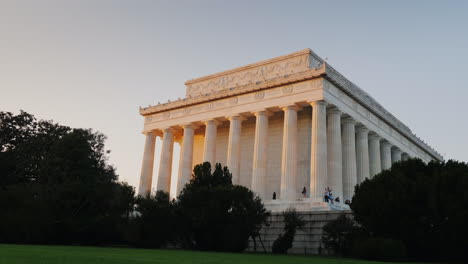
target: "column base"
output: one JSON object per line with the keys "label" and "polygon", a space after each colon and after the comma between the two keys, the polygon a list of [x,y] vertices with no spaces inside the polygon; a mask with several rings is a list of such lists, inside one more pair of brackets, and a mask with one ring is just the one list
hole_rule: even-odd
{"label": "column base", "polygon": [[350,206],[340,202],[341,203],[334,202],[333,204],[323,201],[323,198],[303,198],[292,201],[280,200],[267,200],[263,201],[265,208],[270,211],[274,213],[279,212],[283,212],[289,208],[293,208],[299,212],[322,211],[336,211],[338,210],[343,211],[350,210]]}

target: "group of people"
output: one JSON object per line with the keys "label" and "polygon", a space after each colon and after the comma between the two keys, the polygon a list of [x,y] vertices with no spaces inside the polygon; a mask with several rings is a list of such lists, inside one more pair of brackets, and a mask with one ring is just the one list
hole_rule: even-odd
{"label": "group of people", "polygon": [[[328,202],[333,204],[334,202],[332,191],[333,190],[329,187],[327,187],[326,189],[325,187],[324,198],[325,202]],[[335,200],[336,202],[340,202],[340,201],[339,197],[336,197]]]}
{"label": "group of people", "polygon": [[[304,198],[308,197],[307,196],[307,190],[305,186],[304,185],[302,192],[301,192]],[[273,200],[276,200],[276,192],[273,192]]]}
{"label": "group of people", "polygon": [[[328,188],[325,188],[324,197],[325,202],[331,203],[332,204],[335,202],[340,202],[340,197],[333,198],[332,190],[330,187],[326,187]],[[304,198],[307,198],[307,190],[305,186],[304,186],[301,192]],[[351,203],[351,201],[346,199],[345,204],[350,205]],[[273,200],[276,200],[276,192],[273,192]]]}
{"label": "group of people", "polygon": [[[325,202],[328,202],[333,204],[335,202],[340,202],[340,198],[338,197],[337,196],[334,200],[333,198],[332,189],[330,187],[326,187],[328,188],[325,188],[324,197]],[[345,203],[346,205],[350,205],[351,203],[351,201],[350,200],[346,200]]]}

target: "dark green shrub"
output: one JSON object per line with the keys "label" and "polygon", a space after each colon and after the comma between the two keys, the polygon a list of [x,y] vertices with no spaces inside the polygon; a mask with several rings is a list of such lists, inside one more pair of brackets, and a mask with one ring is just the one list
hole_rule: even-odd
{"label": "dark green shrub", "polygon": [[442,261],[467,259],[468,238],[468,226],[466,222],[468,215],[467,205],[468,199],[468,164],[455,161],[425,163],[418,159],[411,159],[407,161],[395,163],[390,170],[386,170],[356,186],[355,193],[351,206],[356,221],[374,237],[384,237],[401,241],[405,244],[409,258],[415,260],[435,260]]}
{"label": "dark green shrub", "polygon": [[356,240],[365,235],[363,229],[357,226],[354,220],[346,215],[347,214],[342,214],[335,220],[328,222],[323,228],[322,242],[323,242],[326,248],[334,250],[332,252],[345,256],[349,255],[353,244]]}
{"label": "dark green shrub", "polygon": [[272,246],[272,252],[276,254],[287,254],[287,252],[292,246],[297,229],[302,229],[305,224],[304,220],[299,216],[295,210],[290,208],[283,212],[283,217],[285,224],[284,229],[284,233],[279,235],[277,239],[274,242]]}
{"label": "dark green shrub", "polygon": [[182,190],[177,201],[177,218],[181,242],[184,247],[205,250],[239,252],[247,248],[249,238],[257,233],[261,225],[265,223],[269,214],[264,207],[260,198],[251,191],[243,186],[233,185],[231,181],[231,174],[227,168],[217,164],[213,173],[209,161],[195,166],[193,178]]}
{"label": "dark green shrub", "polygon": [[403,242],[399,240],[380,238],[364,238],[366,239],[357,240],[353,245],[352,252],[352,256],[359,258],[370,260],[391,261],[402,261],[406,259],[407,255],[406,248]]}
{"label": "dark green shrub", "polygon": [[160,248],[175,240],[176,238],[177,228],[175,220],[175,213],[174,204],[170,201],[168,192],[158,191],[156,195],[138,196],[135,203],[136,207],[135,216],[129,219],[129,223],[125,233],[127,241],[133,245],[138,247],[151,248]]}

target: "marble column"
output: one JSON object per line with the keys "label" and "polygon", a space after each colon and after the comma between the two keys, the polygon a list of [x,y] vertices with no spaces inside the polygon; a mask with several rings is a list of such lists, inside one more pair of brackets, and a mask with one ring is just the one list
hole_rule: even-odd
{"label": "marble column", "polygon": [[283,134],[282,157],[281,182],[280,191],[280,199],[285,200],[295,200],[298,196],[297,194],[301,192],[296,189],[297,165],[298,165],[297,152],[297,138],[298,134],[297,127],[297,111],[301,108],[295,105],[291,105],[282,108],[284,112],[284,125]]}
{"label": "marble column", "polygon": [[401,150],[396,147],[395,147],[391,149],[391,162],[392,164],[396,162],[401,161],[402,157],[402,153]]}
{"label": "marble column", "polygon": [[332,188],[333,197],[343,199],[343,190],[342,167],[342,149],[341,126],[341,113],[338,109],[334,108],[327,111],[328,116],[327,125],[327,145],[328,167],[328,187]]}
{"label": "marble column", "polygon": [[310,180],[310,198],[319,198],[323,197],[324,190],[328,186],[327,167],[327,139],[326,116],[326,109],[327,103],[324,101],[311,102],[312,110],[312,120],[311,143],[311,157]]}
{"label": "marble column", "polygon": [[356,148],[355,141],[356,137],[355,132],[355,126],[356,122],[352,118],[348,117],[348,118],[343,119],[342,126],[342,143],[343,173],[343,192],[342,201],[351,200],[353,196],[354,192],[354,188],[357,183],[356,153]]}
{"label": "marble column", "polygon": [[266,181],[267,165],[267,155],[268,133],[269,116],[271,116],[271,112],[265,110],[253,113],[256,117],[256,121],[254,149],[253,161],[252,180],[252,190],[264,200],[267,196],[266,191],[267,179]]}
{"label": "marble column", "polygon": [[392,163],[391,162],[391,150],[392,144],[387,141],[383,141],[381,144],[381,166],[382,170],[386,170],[391,168]]}
{"label": "marble column", "polygon": [[369,146],[368,142],[369,138],[369,131],[365,126],[361,126],[357,128],[356,139],[356,152],[357,174],[357,182],[358,184],[362,182],[367,178],[369,178],[370,174],[369,161]]}
{"label": "marble column", "polygon": [[167,128],[163,130],[162,145],[159,170],[157,186],[157,191],[161,190],[166,192],[170,192],[171,181],[172,165],[173,156],[174,136],[174,130],[171,128]]}
{"label": "marble column", "polygon": [[142,164],[141,171],[139,187],[138,194],[143,196],[151,192],[152,179],[153,173],[154,159],[156,136],[154,132],[148,132],[145,136],[145,144]]}
{"label": "marble column", "polygon": [[369,135],[369,158],[370,176],[371,178],[377,174],[381,173],[381,164],[380,143],[380,136],[377,136],[379,135],[373,133]]}
{"label": "marble column", "polygon": [[246,119],[239,115],[235,115],[228,118],[230,122],[229,135],[228,139],[227,162],[227,166],[232,174],[232,183],[236,185],[240,185],[240,149],[241,133],[242,121]]}
{"label": "marble column", "polygon": [[203,160],[206,161],[210,162],[212,167],[212,171],[215,167],[216,155],[216,143],[217,127],[219,123],[218,121],[214,119],[210,119],[210,120],[205,121],[206,128],[205,132],[204,145],[204,149]]}
{"label": "marble column", "polygon": [[180,151],[179,166],[177,186],[177,196],[185,185],[190,181],[192,173],[193,150],[194,136],[194,131],[196,128],[196,126],[192,124],[187,124],[182,126],[183,128],[183,137]]}

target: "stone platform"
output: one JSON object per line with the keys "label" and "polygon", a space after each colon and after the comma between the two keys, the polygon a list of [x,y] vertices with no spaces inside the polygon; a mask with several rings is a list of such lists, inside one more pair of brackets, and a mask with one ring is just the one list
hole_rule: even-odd
{"label": "stone platform", "polygon": [[[323,227],[329,222],[336,219],[342,214],[346,214],[351,215],[351,211],[347,210],[326,209],[318,211],[298,212],[305,222],[304,228],[296,233],[292,248],[287,252],[290,254],[312,255],[314,254],[327,255],[331,252],[325,249],[321,239],[323,232]],[[272,215],[268,218],[269,226],[265,226],[261,229],[260,234],[261,239],[265,248],[266,252],[271,253],[273,243],[283,231],[284,225],[283,215],[279,212],[272,212]],[[265,252],[261,244],[257,238],[256,245],[256,252]],[[255,252],[254,243],[250,239],[247,251],[251,252]],[[317,208],[326,208],[321,203]]]}
{"label": "stone platform", "polygon": [[348,205],[341,203],[333,203],[324,202],[322,198],[301,198],[303,199],[298,199],[294,201],[270,200],[264,201],[265,207],[273,213],[282,212],[289,208],[295,208],[299,212],[305,212],[328,211],[346,211],[351,209]]}

